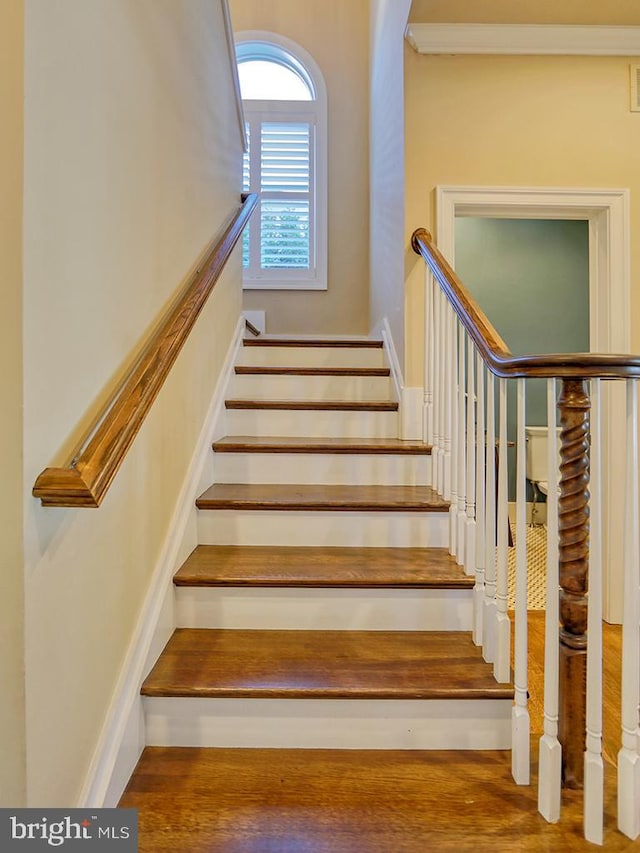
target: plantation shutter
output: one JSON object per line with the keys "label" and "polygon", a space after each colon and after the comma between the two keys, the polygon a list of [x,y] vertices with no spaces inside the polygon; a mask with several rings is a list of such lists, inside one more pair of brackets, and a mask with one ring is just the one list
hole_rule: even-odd
{"label": "plantation shutter", "polygon": [[265,115],[250,116],[246,125],[248,148],[243,157],[243,191],[260,192],[260,207],[243,235],[242,258],[245,271],[258,278],[278,272],[288,275],[312,275],[315,262],[313,236],[314,188],[314,125],[309,121],[266,120]]}
{"label": "plantation shutter", "polygon": [[310,269],[309,219],[310,215],[310,129],[308,123],[295,122],[263,122],[261,128],[261,184],[260,188],[262,200],[260,224],[261,269],[283,268]]}

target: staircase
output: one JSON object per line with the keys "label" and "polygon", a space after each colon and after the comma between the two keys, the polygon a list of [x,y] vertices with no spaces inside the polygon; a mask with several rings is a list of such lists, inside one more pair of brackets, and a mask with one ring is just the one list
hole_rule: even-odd
{"label": "staircase", "polygon": [[381,342],[245,339],[226,405],[226,436],[215,442],[215,482],[197,499],[199,544],[174,577],[177,628],[143,685],[147,745],[161,747],[188,747],[370,750],[504,749],[510,746],[513,688],[498,682],[471,639],[473,582],[447,553],[448,505],[430,488],[430,449],[421,443],[398,440],[398,408]]}

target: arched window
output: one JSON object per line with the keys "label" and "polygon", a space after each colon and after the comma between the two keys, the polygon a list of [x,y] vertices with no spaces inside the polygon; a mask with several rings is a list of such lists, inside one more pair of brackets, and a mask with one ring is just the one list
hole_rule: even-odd
{"label": "arched window", "polygon": [[244,288],[295,289],[325,289],[327,285],[326,170],[326,92],[321,73],[312,58],[299,46],[276,34],[251,32],[239,34],[236,49],[240,85],[245,115],[248,145],[243,164],[243,190],[260,193],[260,206],[253,216],[243,238]]}

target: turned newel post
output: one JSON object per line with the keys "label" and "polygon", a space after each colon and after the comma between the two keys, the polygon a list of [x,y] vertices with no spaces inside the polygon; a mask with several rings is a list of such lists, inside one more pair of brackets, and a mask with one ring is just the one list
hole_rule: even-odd
{"label": "turned newel post", "polygon": [[571,788],[582,787],[586,724],[587,597],[589,554],[589,422],[590,402],[586,381],[564,379],[558,403],[561,427],[561,472],[559,506],[560,653],[559,668],[559,739],[562,745],[564,785]]}

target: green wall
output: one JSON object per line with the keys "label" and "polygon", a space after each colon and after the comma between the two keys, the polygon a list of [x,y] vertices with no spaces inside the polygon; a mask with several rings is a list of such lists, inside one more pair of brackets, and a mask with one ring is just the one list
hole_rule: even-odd
{"label": "green wall", "polygon": [[[589,281],[588,222],[578,220],[539,220],[457,217],[455,225],[455,267],[458,274],[515,355],[561,352],[581,352],[589,350]],[[527,384],[526,422],[529,426],[546,424],[546,381],[530,379]],[[509,381],[508,431],[510,440],[515,437],[516,383]],[[510,452],[510,498],[515,494],[515,450]]]}

